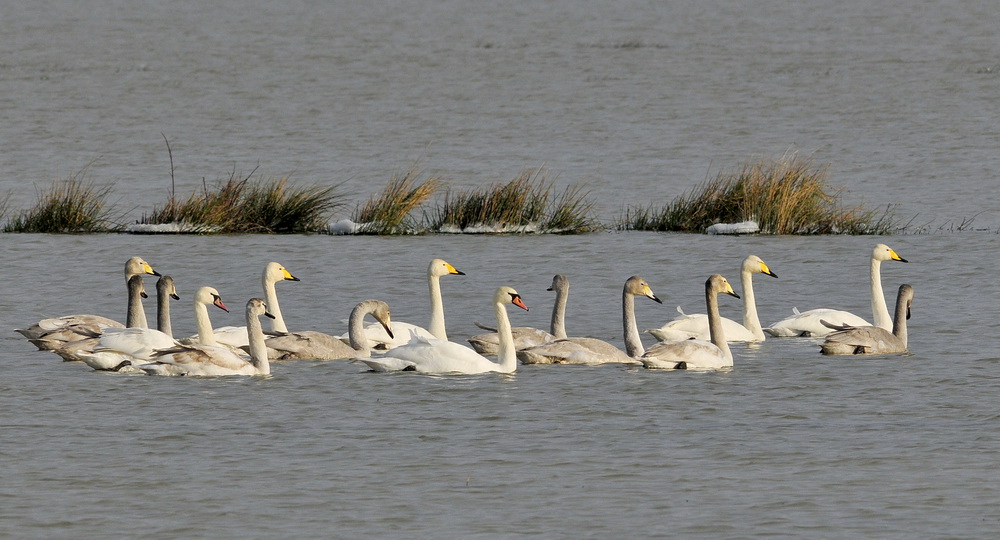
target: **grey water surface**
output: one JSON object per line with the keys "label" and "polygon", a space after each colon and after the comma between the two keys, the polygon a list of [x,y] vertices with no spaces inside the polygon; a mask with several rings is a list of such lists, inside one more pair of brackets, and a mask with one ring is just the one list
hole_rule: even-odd
{"label": "grey water surface", "polygon": [[[928,233],[877,237],[738,237],[604,232],[579,236],[430,235],[417,237],[261,236],[0,235],[3,269],[0,293],[0,536],[14,538],[539,537],[989,537],[1000,528],[1000,436],[997,267],[1000,260],[998,95],[1000,43],[991,2],[528,2],[426,2],[332,3],[302,2],[31,2],[6,5],[0,13],[0,189],[9,194],[8,213],[31,206],[37,191],[81,169],[95,182],[112,182],[119,209],[136,217],[169,197],[171,175],[161,132],[173,145],[178,192],[185,193],[234,169],[285,175],[302,184],[336,182],[360,201],[416,161],[457,188],[510,179],[522,168],[546,165],[561,185],[587,184],[603,221],[612,222],[624,206],[669,201],[708,177],[753,157],[799,150],[830,166],[831,181],[851,204],[892,205],[900,217],[930,224]],[[369,373],[358,363],[301,361],[274,364],[270,378],[169,379],[101,373],[37,350],[13,330],[50,316],[89,312],[124,319],[123,262],[136,254],[176,280],[181,299],[172,309],[175,335],[194,333],[190,304],[195,288],[216,286],[233,312],[212,311],[215,325],[240,324],[245,300],[260,295],[259,272],[269,260],[278,260],[302,281],[277,285],[288,327],[342,333],[351,306],[370,297],[389,301],[394,319],[425,324],[429,312],[424,274],[429,259],[443,257],[467,274],[442,278],[449,334],[461,342],[492,316],[488,298],[499,284],[515,286],[532,310],[510,312],[514,325],[545,327],[554,295],[545,290],[555,272],[570,277],[568,332],[622,343],[620,289],[629,275],[643,275],[664,304],[638,299],[639,327],[658,327],[677,313],[703,311],[703,282],[720,272],[737,285],[741,258],[755,252],[780,276],[755,278],[759,314],[766,325],[798,309],[835,306],[869,318],[868,254],[883,241],[911,262],[881,265],[888,302],[901,282],[915,286],[909,356],[823,357],[815,339],[771,339],[757,345],[734,345],[735,367],[719,373],[660,372],[620,366],[521,366],[515,374],[438,377]],[[721,298],[723,314],[739,319],[739,300]],[[971,217],[977,230],[953,231]]]}

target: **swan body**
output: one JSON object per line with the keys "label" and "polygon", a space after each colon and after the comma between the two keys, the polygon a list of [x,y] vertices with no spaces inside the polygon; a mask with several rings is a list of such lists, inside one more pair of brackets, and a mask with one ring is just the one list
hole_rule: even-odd
{"label": "swan body", "polygon": [[824,336],[834,331],[822,323],[823,319],[834,324],[852,326],[871,326],[869,322],[861,317],[847,311],[825,308],[819,308],[801,312],[793,306],[793,315],[765,329],[769,334],[775,337],[805,337]]}
{"label": "swan body", "polygon": [[[51,336],[30,341],[41,349],[50,350],[61,357],[66,361],[77,361],[81,360],[80,354],[91,352],[97,345],[101,337],[107,333],[124,330],[120,327],[107,327],[99,334],[95,334],[70,341],[52,340]],[[142,299],[146,297],[142,275],[134,275],[128,279],[128,299],[129,297],[127,320],[128,328],[146,329],[138,326],[144,319],[144,315],[140,318],[137,314],[143,312]]]}
{"label": "swan body", "polygon": [[[134,367],[152,360],[159,350],[173,348],[182,345],[168,333],[152,329],[129,328],[110,330],[102,335],[92,349],[79,354],[79,359],[96,370],[119,371],[128,366]],[[212,340],[211,325],[206,305],[214,305],[228,312],[216,289],[209,287],[203,287],[196,292],[194,299],[194,314],[197,327],[203,331],[208,339],[205,345],[218,345]],[[162,286],[158,286],[158,296],[165,296],[164,303],[169,302],[172,280]],[[126,372],[135,372],[135,369],[125,369]]]}
{"label": "swan body", "polygon": [[[743,292],[743,325],[726,317],[721,318],[725,336],[728,342],[758,342],[766,339],[757,312],[752,277],[756,273],[777,277],[759,256],[750,255],[742,262],[740,275]],[[651,329],[646,331],[661,341],[669,341],[695,339],[710,341],[708,314],[686,314],[678,307],[679,316],[657,329]]]}
{"label": "swan body", "polygon": [[366,356],[370,356],[371,352],[364,331],[363,318],[370,313],[382,326],[389,337],[394,336],[391,327],[389,306],[384,302],[377,300],[367,300],[360,303],[352,310],[349,322],[349,335],[351,344],[347,345],[337,337],[317,331],[304,331],[288,333],[267,338],[265,342],[270,360],[304,359],[337,360]]}
{"label": "swan body", "polygon": [[[417,339],[431,339],[448,340],[447,336],[443,303],[440,285],[440,278],[447,275],[466,275],[451,264],[441,259],[434,259],[429,264],[427,272],[427,279],[431,305],[430,321],[426,329],[413,323],[399,322],[393,323],[393,337],[388,336],[381,324],[376,323],[366,326],[365,331],[370,349],[390,349]],[[349,333],[339,336],[345,343],[349,343]]]}
{"label": "swan body", "polygon": [[[793,308],[793,315],[772,325],[763,330],[774,337],[801,337],[824,336],[834,331],[821,323],[822,319],[836,325],[867,326],[871,325],[862,318],[849,312],[828,309],[800,312]],[[870,296],[875,326],[888,330],[892,329],[892,319],[887,308],[881,283],[880,268],[882,261],[892,261],[909,262],[886,245],[881,243],[876,245],[872,252],[870,262]]]}
{"label": "swan body", "polygon": [[499,287],[493,297],[493,303],[500,340],[498,355],[498,362],[494,362],[470,348],[457,343],[438,339],[418,339],[407,344],[398,346],[382,354],[356,358],[375,371],[411,371],[436,374],[476,374],[489,372],[512,373],[516,370],[517,362],[506,305],[512,304],[525,310],[528,309],[517,292],[512,287]]}
{"label": "swan body", "polygon": [[[265,302],[268,307],[268,312],[274,317],[271,322],[271,331],[275,333],[287,333],[287,328],[283,319],[278,302],[275,284],[281,281],[301,281],[278,262],[270,262],[264,268],[261,279],[265,297]],[[249,334],[246,326],[224,326],[213,329],[214,338],[217,343],[233,348],[243,348],[249,346]],[[204,343],[203,339],[198,340],[193,336],[180,341],[184,343],[192,343],[199,342]]]}
{"label": "swan body", "polygon": [[[59,347],[70,341],[99,336],[106,328],[121,328],[126,326],[119,322],[103,316],[83,314],[43,319],[28,328],[14,330],[31,340],[41,340],[32,342],[41,350],[51,350]],[[160,276],[142,257],[132,257],[125,262],[124,273],[127,286],[130,279],[134,276],[143,274]],[[129,326],[136,326],[147,327],[145,313],[141,309],[128,315],[126,320]],[[132,306],[131,302],[127,305]]]}
{"label": "swan body", "polygon": [[[515,349],[520,350],[567,337],[565,329],[565,313],[569,289],[569,282],[565,275],[558,274],[553,277],[552,284],[547,290],[557,292],[550,323],[550,331],[529,327],[512,327],[512,333]],[[476,324],[482,328],[493,332],[473,336],[467,340],[479,354],[496,354],[499,346],[499,336],[494,329]]]}
{"label": "swan body", "polygon": [[269,375],[270,371],[263,331],[259,317],[263,316],[272,317],[263,299],[253,298],[248,301],[246,308],[246,324],[250,337],[250,361],[226,348],[208,345],[178,345],[172,348],[159,351],[153,355],[151,362],[139,365],[138,368],[150,375],[173,376],[218,376],[241,375]]}
{"label": "swan body", "polygon": [[835,327],[835,331],[827,336],[825,342],[820,345],[822,353],[828,355],[857,354],[882,354],[903,353],[907,352],[908,344],[908,338],[906,321],[910,318],[910,310],[914,294],[912,286],[903,283],[898,290],[892,333],[877,326],[867,326],[857,327],[830,325]]}
{"label": "swan body", "polygon": [[650,347],[640,359],[644,367],[652,369],[719,369],[733,366],[733,359],[721,321],[718,305],[718,294],[723,293],[740,298],[723,276],[715,274],[706,281],[706,302],[710,334],[710,341],[696,340],[661,342]]}
{"label": "swan body", "polygon": [[626,350],[622,350],[609,343],[599,339],[586,337],[573,337],[560,339],[540,345],[523,349],[516,353],[522,364],[587,364],[592,365],[608,363],[622,363],[639,364],[637,357],[642,355],[644,350],[635,320],[634,296],[644,296],[659,303],[663,303],[651,290],[647,282],[639,276],[632,276],[625,283],[622,294],[623,324],[623,331]]}

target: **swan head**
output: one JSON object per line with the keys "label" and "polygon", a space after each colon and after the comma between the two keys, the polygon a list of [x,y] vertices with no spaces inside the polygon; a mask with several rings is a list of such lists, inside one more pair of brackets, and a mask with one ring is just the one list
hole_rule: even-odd
{"label": "swan head", "polygon": [[498,288],[494,296],[494,302],[498,304],[512,304],[526,311],[529,309],[523,301],[517,291],[511,287],[507,286],[503,286]]}
{"label": "swan head", "polygon": [[881,243],[876,245],[872,253],[872,260],[881,261],[887,261],[892,260],[907,263],[908,260],[898,255],[893,249],[886,245]]}
{"label": "swan head", "polygon": [[195,304],[214,305],[227,312],[229,312],[229,310],[222,301],[218,291],[212,287],[205,286],[200,288],[195,295]]}
{"label": "swan head", "polygon": [[298,277],[293,276],[284,266],[277,262],[270,262],[264,267],[262,278],[264,282],[275,283],[286,280],[293,281],[300,281]]}
{"label": "swan head", "polygon": [[569,282],[567,276],[560,274],[556,274],[553,278],[551,286],[546,291],[554,291],[565,290],[569,288]]}
{"label": "swan head", "polygon": [[392,315],[389,309],[389,305],[380,300],[366,300],[355,306],[351,314],[352,321],[356,317],[364,317],[366,313],[371,313],[374,318],[385,329],[385,333],[391,338],[395,338],[392,332]]}
{"label": "swan head", "polygon": [[127,280],[133,276],[141,274],[160,276],[161,274],[155,271],[142,257],[135,256],[128,259],[125,265],[124,271],[126,279]]}
{"label": "swan head", "polygon": [[906,314],[905,318],[909,321],[911,313],[910,312],[914,295],[914,291],[912,286],[908,284],[902,284],[899,288],[897,298],[897,303],[904,303],[906,307]]}
{"label": "swan head", "polygon": [[777,279],[778,276],[770,270],[768,266],[759,256],[753,255],[749,255],[744,261],[742,265],[742,271],[753,273],[760,273],[768,275]]}
{"label": "swan head", "polygon": [[258,317],[262,315],[273,319],[275,316],[268,312],[267,307],[264,300],[259,298],[252,298],[247,302],[246,309],[247,318]]}
{"label": "swan head", "polygon": [[142,298],[149,298],[144,287],[144,283],[142,275],[137,274],[130,277],[127,283],[129,294],[138,294]]}
{"label": "swan head", "polygon": [[733,290],[731,285],[726,278],[718,274],[711,275],[706,282],[706,290],[714,294],[723,293],[739,298],[741,297]]}
{"label": "swan head", "polygon": [[632,276],[625,282],[624,293],[636,296],[644,296],[662,304],[662,301],[654,294],[646,281],[642,278],[638,276]]}
{"label": "swan head", "polygon": [[156,287],[159,295],[167,295],[175,300],[179,300],[180,298],[176,291],[174,281],[171,276],[163,274],[157,282]]}
{"label": "swan head", "polygon": [[432,277],[439,277],[447,275],[465,275],[465,273],[458,270],[449,263],[441,259],[435,259],[430,262],[428,269],[428,275]]}

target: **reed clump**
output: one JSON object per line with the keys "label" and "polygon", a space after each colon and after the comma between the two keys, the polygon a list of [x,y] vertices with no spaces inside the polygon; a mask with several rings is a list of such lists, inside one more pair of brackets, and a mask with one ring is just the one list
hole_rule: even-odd
{"label": "reed clump", "polygon": [[667,205],[626,208],[616,227],[621,230],[699,232],[716,223],[756,222],[763,234],[889,234],[897,228],[889,207],[882,211],[867,209],[862,206],[846,207],[840,203],[841,190],[833,190],[828,184],[828,166],[816,166],[812,160],[793,153],[776,160],[762,159],[746,163],[735,173],[722,173]]}
{"label": "reed clump", "polygon": [[201,190],[194,192],[186,201],[172,197],[161,207],[140,219],[140,224],[179,224],[184,232],[209,233],[247,233],[288,234],[322,232],[327,228],[328,215],[344,204],[340,195],[334,192],[336,186],[322,187],[292,188],[288,186],[288,178],[252,179],[256,169],[245,177],[233,171],[228,179],[218,182],[213,189],[204,184]]}
{"label": "reed clump", "polygon": [[527,233],[537,232],[578,233],[595,231],[601,227],[590,215],[593,205],[585,191],[576,187],[567,188],[560,196],[554,198],[552,184],[543,168],[521,171],[511,182],[492,185],[464,192],[449,192],[429,220],[428,227],[432,230],[440,232]]}
{"label": "reed clump", "polygon": [[433,176],[420,182],[421,171],[414,165],[401,174],[392,176],[384,190],[379,194],[371,196],[363,205],[356,208],[352,216],[352,221],[358,224],[357,234],[385,235],[414,234],[422,232],[421,222],[413,216],[413,212],[428,201],[437,191],[441,181]]}
{"label": "reed clump", "polygon": [[113,205],[108,205],[106,201],[111,192],[111,185],[99,187],[86,180],[85,169],[67,179],[55,181],[50,189],[38,193],[37,202],[33,208],[19,212],[8,220],[3,228],[3,232],[38,233],[103,233],[120,231],[122,226],[114,217]]}

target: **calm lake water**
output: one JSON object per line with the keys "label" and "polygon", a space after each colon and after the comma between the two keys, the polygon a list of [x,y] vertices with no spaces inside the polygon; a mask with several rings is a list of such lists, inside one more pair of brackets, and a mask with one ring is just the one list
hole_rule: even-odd
{"label": "calm lake water", "polygon": [[[611,222],[624,206],[671,200],[707,177],[752,158],[799,150],[826,164],[847,202],[894,206],[902,219],[928,224],[929,234],[882,237],[721,237],[607,232],[580,236],[270,237],[258,236],[0,235],[5,277],[0,284],[0,366],[0,536],[13,538],[210,537],[611,537],[988,537],[1000,530],[998,297],[994,282],[1000,254],[998,87],[1000,42],[990,2],[769,2],[765,4],[553,1],[532,3],[409,2],[357,3],[45,2],[5,6],[0,22],[5,45],[0,54],[0,188],[10,195],[7,212],[31,206],[37,190],[84,168],[94,182],[112,182],[120,211],[136,216],[167,199],[171,183],[162,132],[173,145],[179,193],[253,166],[304,184],[336,182],[359,201],[416,161],[457,188],[511,179],[522,168],[546,164],[561,185],[587,184],[603,220]],[[640,328],[658,326],[675,315],[674,306],[701,312],[705,277],[718,271],[737,284],[739,262],[750,252],[761,256],[781,278],[755,280],[760,319],[770,324],[796,308],[837,307],[868,317],[867,257],[876,242],[885,242],[911,262],[882,264],[889,304],[900,282],[916,288],[908,357],[823,358],[814,339],[780,339],[734,347],[735,369],[721,373],[657,372],[621,366],[524,366],[511,376],[436,377],[370,373],[357,363],[276,363],[271,378],[173,379],[105,374],[36,350],[14,331],[44,317],[82,312],[124,318],[121,266],[137,254],[176,280],[182,300],[173,309],[175,335],[194,333],[189,304],[196,287],[213,284],[234,311],[212,313],[215,325],[240,324],[245,299],[260,295],[259,274],[266,261],[279,260],[303,281],[277,286],[289,328],[343,332],[350,307],[367,297],[387,300],[397,321],[427,322],[427,261],[443,257],[468,275],[442,279],[450,336],[463,341],[492,315],[487,301],[500,283],[516,287],[532,310],[510,314],[514,325],[546,327],[553,295],[545,290],[556,272],[571,278],[568,331],[621,343],[620,286],[633,273],[644,276],[665,303],[637,302]],[[723,314],[739,318],[739,300],[723,298]],[[979,231],[951,232],[970,217]]]}

